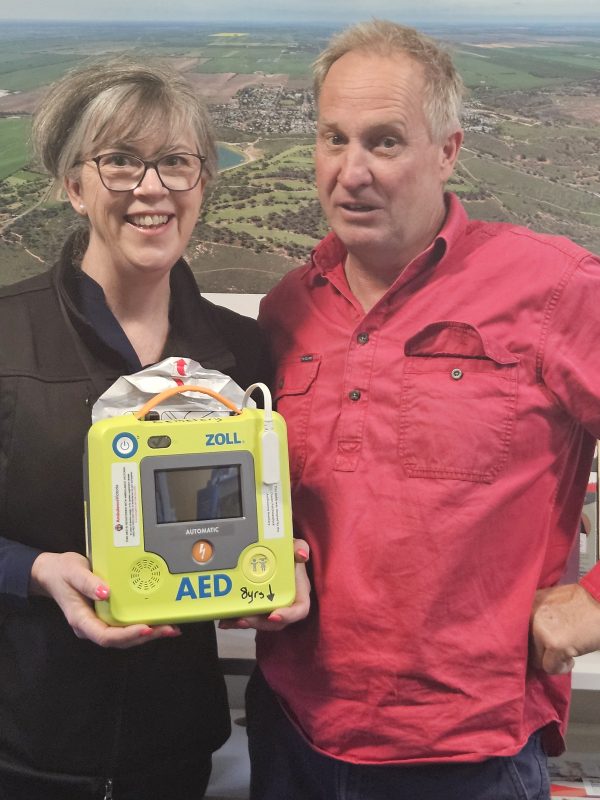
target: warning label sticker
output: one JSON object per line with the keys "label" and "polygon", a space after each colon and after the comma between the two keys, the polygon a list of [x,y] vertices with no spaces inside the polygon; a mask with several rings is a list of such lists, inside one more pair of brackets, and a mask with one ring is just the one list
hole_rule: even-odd
{"label": "warning label sticker", "polygon": [[264,539],[269,539],[282,538],[284,533],[281,521],[282,494],[281,483],[267,484],[262,483],[263,531]]}
{"label": "warning label sticker", "polygon": [[139,511],[138,506],[138,481],[137,464],[132,464],[121,462],[112,464],[112,495],[113,517],[113,541],[115,547],[130,547],[139,546],[141,541]]}

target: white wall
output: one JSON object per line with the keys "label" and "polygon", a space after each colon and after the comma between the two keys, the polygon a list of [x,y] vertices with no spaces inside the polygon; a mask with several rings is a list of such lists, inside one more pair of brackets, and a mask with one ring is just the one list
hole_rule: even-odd
{"label": "white wall", "polygon": [[265,296],[262,294],[244,294],[222,293],[203,293],[201,294],[207,299],[219,305],[224,306],[244,315],[255,318],[257,317],[260,300]]}

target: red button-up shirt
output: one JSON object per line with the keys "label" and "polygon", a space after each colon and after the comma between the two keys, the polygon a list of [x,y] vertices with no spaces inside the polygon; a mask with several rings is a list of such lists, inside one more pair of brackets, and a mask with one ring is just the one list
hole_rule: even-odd
{"label": "red button-up shirt", "polygon": [[[447,221],[434,243],[403,271],[382,299],[366,314],[350,291],[343,270],[344,249],[331,234],[315,250],[311,263],[288,274],[262,303],[260,321],[270,337],[276,363],[275,396],[288,424],[296,531],[310,542],[314,593],[308,619],[279,633],[258,635],[258,660],[268,680],[312,746],[334,757],[361,763],[416,763],[432,761],[471,761],[518,752],[533,731],[546,726],[547,749],[558,751],[568,709],[570,676],[550,676],[528,666],[528,624],[535,590],[558,582],[576,535],[594,448],[600,429],[600,260],[566,239],[538,235],[516,226],[469,221],[457,198],[449,195]],[[600,569],[595,569],[583,583],[600,600]]]}

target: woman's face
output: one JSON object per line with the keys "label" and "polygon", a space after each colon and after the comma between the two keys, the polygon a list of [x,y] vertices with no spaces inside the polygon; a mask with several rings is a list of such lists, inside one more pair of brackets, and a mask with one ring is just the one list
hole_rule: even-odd
{"label": "woman's face", "polygon": [[[111,191],[103,185],[96,164],[92,160],[82,163],[78,179],[67,179],[65,185],[70,200],[76,212],[88,217],[90,226],[89,244],[82,262],[82,268],[103,286],[130,280],[155,280],[165,276],[184,252],[198,217],[203,196],[204,178],[193,188],[187,191],[171,191],[163,186],[154,168],[148,168],[140,185],[130,191]],[[96,152],[90,153],[90,157],[113,152],[123,153],[154,161],[172,153],[200,153],[195,137],[190,130],[174,137],[168,131],[162,136],[155,135],[129,146],[121,142],[109,143]]]}

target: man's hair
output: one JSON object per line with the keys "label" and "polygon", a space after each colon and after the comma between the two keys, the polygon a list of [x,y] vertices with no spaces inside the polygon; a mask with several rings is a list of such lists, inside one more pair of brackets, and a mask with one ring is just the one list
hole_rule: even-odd
{"label": "man's hair", "polygon": [[98,59],[68,73],[50,88],[35,114],[32,129],[32,141],[34,150],[44,167],[54,178],[55,189],[59,195],[65,178],[76,174],[78,163],[95,155],[107,146],[116,148],[155,136],[174,143],[183,134],[191,133],[196,139],[200,154],[206,157],[203,174],[210,180],[217,175],[217,155],[215,139],[209,115],[202,101],[181,74],[162,61],[142,61],[126,56]]}
{"label": "man's hair", "polygon": [[464,86],[448,52],[432,39],[412,28],[385,20],[374,19],[347,28],[332,38],[328,46],[315,61],[313,67],[315,98],[317,102],[328,71],[335,62],[348,52],[358,51],[377,56],[407,55],[422,66],[425,82],[424,110],[430,129],[432,140],[440,141],[459,128]]}

